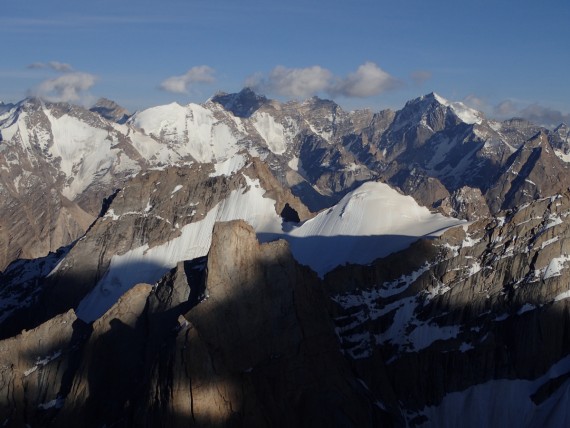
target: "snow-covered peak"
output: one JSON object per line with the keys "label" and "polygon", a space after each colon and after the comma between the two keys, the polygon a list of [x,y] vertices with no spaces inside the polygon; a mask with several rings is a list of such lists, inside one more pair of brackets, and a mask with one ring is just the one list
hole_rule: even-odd
{"label": "snow-covered peak", "polygon": [[420,238],[438,236],[448,228],[460,224],[461,220],[445,217],[440,214],[433,214],[426,208],[419,205],[412,197],[403,195],[386,184],[378,182],[366,182],[355,190],[347,194],[338,204],[308,221],[284,238],[290,241],[292,252],[296,259],[309,266],[322,276],[337,266],[347,263],[367,264],[376,259],[404,249]]}
{"label": "snow-covered peak", "polygon": [[483,121],[484,117],[483,113],[476,110],[467,106],[461,102],[451,102],[445,98],[434,92],[433,92],[425,97],[433,99],[443,106],[450,108],[457,117],[465,123],[470,124],[479,124]]}

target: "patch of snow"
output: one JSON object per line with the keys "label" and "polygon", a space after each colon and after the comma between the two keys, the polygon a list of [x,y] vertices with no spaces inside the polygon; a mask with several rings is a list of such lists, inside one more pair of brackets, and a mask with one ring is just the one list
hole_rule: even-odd
{"label": "patch of snow", "polygon": [[570,298],[570,290],[563,292],[559,294],[554,298],[554,302],[560,301],[563,300]]}
{"label": "patch of snow", "polygon": [[62,355],[62,352],[63,351],[59,350],[54,352],[54,353],[43,358],[38,357],[36,361],[34,366],[24,372],[24,377],[26,377],[37,370],[40,367],[42,367],[46,365],[52,361],[58,358]]}
{"label": "patch of snow", "polygon": [[547,279],[561,275],[561,271],[565,268],[565,264],[570,260],[570,256],[565,255],[557,258],[553,258],[548,265],[545,270],[543,275],[543,279]]}
{"label": "patch of snow", "polygon": [[482,238],[474,239],[469,235],[467,235],[467,236],[464,240],[461,245],[462,248],[466,248],[475,246],[476,245],[480,242],[481,242]]}
{"label": "patch of snow", "polygon": [[563,223],[563,220],[558,216],[554,214],[550,214],[548,219],[549,221],[549,223],[544,227],[543,231],[555,226],[559,225]]}
{"label": "patch of snow", "polygon": [[288,167],[295,171],[298,171],[299,167],[299,158],[297,157],[293,157],[288,163]]}
{"label": "patch of snow", "polygon": [[565,162],[570,163],[570,153],[567,154],[559,150],[554,150],[555,155],[560,159]]}
{"label": "patch of snow", "polygon": [[176,185],[172,192],[171,191],[171,195],[173,195],[183,188],[183,185]]}
{"label": "patch of snow", "polygon": [[50,123],[53,136],[52,143],[47,149],[52,157],[60,159],[59,169],[67,176],[68,182],[63,191],[63,195],[72,200],[83,191],[98,177],[105,176],[114,164],[118,170],[139,170],[135,164],[130,164],[119,167],[117,160],[119,149],[112,148],[113,143],[109,138],[108,130],[92,126],[75,117],[66,114],[60,117],[54,117],[48,109],[44,111]]}
{"label": "patch of snow", "polygon": [[477,273],[481,270],[481,266],[478,261],[474,261],[474,262],[470,267],[468,272],[468,276],[471,276]]}
{"label": "patch of snow", "polygon": [[541,249],[543,249],[547,246],[552,244],[553,243],[557,242],[559,240],[559,236],[555,236],[555,237],[543,242],[541,245]]}

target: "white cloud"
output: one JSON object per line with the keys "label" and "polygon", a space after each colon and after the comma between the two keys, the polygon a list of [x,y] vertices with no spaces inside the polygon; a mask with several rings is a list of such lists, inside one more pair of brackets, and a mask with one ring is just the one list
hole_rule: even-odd
{"label": "white cloud", "polygon": [[504,100],[498,104],[492,109],[495,115],[501,118],[509,118],[514,116],[518,114],[519,109],[516,105],[512,100]]}
{"label": "white cloud", "polygon": [[86,92],[96,83],[97,77],[91,74],[82,72],[71,72],[52,79],[48,79],[40,83],[36,88],[31,91],[33,95],[43,98],[49,101],[58,102],[85,102],[91,96]]}
{"label": "white cloud", "polygon": [[29,65],[28,66],[29,69],[51,69],[55,71],[62,72],[70,72],[74,70],[71,65],[67,63],[64,63],[56,61],[51,61],[46,63],[42,62],[36,62]]}
{"label": "white cloud", "polygon": [[366,62],[355,71],[343,78],[334,76],[332,72],[327,69],[317,65],[305,68],[289,68],[282,66],[277,66],[265,77],[258,73],[246,79],[245,85],[255,90],[267,93],[275,93],[283,96],[297,98],[305,98],[316,94],[325,92],[333,96],[357,97],[359,98],[377,95],[385,91],[399,86],[400,82],[375,64],[371,62]]}
{"label": "white cloud", "polygon": [[466,105],[476,110],[485,112],[489,110],[489,106],[486,100],[473,94],[470,94],[464,98],[462,102]]}
{"label": "white cloud", "polygon": [[563,123],[570,124],[570,114],[566,113],[534,103],[520,110],[519,115],[527,119],[532,122],[551,128],[555,127]]}
{"label": "white cloud", "polygon": [[336,82],[329,92],[348,97],[364,98],[376,95],[399,86],[400,82],[382,69],[372,62],[366,62],[358,67],[356,71],[347,75],[346,77]]}
{"label": "white cloud", "polygon": [[214,76],[215,70],[208,66],[203,65],[193,67],[184,74],[179,76],[173,76],[166,79],[159,85],[159,88],[165,91],[175,93],[188,93],[189,88],[192,84],[199,83],[211,83],[215,81],[215,77]]}
{"label": "white cloud", "polygon": [[333,74],[328,70],[319,66],[314,66],[306,68],[297,68],[293,69],[282,66],[278,66],[271,71],[267,83],[271,90],[281,95],[292,97],[298,97],[303,98],[315,94],[324,90],[329,86]]}
{"label": "white cloud", "polygon": [[552,108],[543,106],[537,103],[529,104],[526,102],[507,99],[502,101],[492,108],[493,114],[499,119],[509,119],[515,117],[523,118],[535,124],[549,128],[553,128],[562,123],[570,124],[570,114],[559,111]]}

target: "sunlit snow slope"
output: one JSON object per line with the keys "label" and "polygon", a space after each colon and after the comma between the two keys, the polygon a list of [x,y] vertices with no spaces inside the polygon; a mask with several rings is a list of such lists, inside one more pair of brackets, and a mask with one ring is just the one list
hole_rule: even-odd
{"label": "sunlit snow slope", "polygon": [[367,264],[378,258],[406,248],[412,243],[422,237],[436,237],[448,228],[461,223],[459,220],[432,213],[426,208],[418,205],[412,197],[402,195],[385,183],[367,182],[348,194],[336,205],[290,232],[286,238],[290,243],[293,254],[300,263],[308,265],[321,276],[340,265],[348,263]]}

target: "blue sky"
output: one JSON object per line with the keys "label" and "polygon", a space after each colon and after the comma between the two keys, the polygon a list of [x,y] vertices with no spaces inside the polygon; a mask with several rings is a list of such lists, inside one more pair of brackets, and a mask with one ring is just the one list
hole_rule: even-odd
{"label": "blue sky", "polygon": [[504,2],[476,0],[337,1],[208,0],[118,1],[23,0],[18,2],[3,2],[0,18],[0,38],[3,47],[0,62],[0,100],[14,102],[33,94],[56,100],[65,100],[86,104],[101,96],[111,98],[131,110],[177,101],[181,103],[202,102],[217,91],[236,92],[247,84],[271,98],[300,99],[313,95],[333,99],[346,108],[401,108],[407,100],[432,91],[454,101],[463,101],[493,116],[523,115],[547,123],[570,119],[570,2],[562,0]]}

